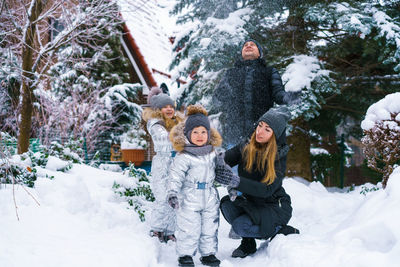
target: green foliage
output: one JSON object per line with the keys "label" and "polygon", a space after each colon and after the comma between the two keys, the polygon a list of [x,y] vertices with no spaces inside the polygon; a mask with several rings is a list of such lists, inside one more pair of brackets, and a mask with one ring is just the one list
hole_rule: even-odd
{"label": "green foliage", "polygon": [[17,139],[9,134],[5,132],[0,132],[0,150],[4,156],[8,157],[17,153]]}
{"label": "green foliage", "polygon": [[350,185],[347,191],[347,193],[351,192],[355,190],[355,185],[353,184],[351,184],[351,187]]}
{"label": "green foliage", "polygon": [[[342,159],[344,164],[352,156],[353,152],[345,145],[344,150],[344,158],[341,158],[340,150],[337,151],[337,153],[328,153],[327,151],[323,153],[311,153],[310,162],[311,160],[311,169],[312,179],[319,181],[325,185],[334,186],[340,186],[340,162]],[[340,140],[337,140],[338,147],[340,147]]]}
{"label": "green foliage", "polygon": [[26,167],[12,162],[8,162],[4,160],[0,160],[0,183],[9,184],[24,184],[29,187],[33,187],[35,182],[37,179],[37,168]]}
{"label": "green foliage", "polygon": [[99,167],[101,163],[101,153],[100,151],[96,151],[89,164],[91,166],[96,168],[100,168]]}
{"label": "green foliage", "polygon": [[[316,134],[321,138],[317,143],[312,140],[311,144],[320,147],[329,147],[331,151],[337,151],[337,144],[329,142],[330,137],[338,136],[337,129],[344,130],[345,138],[351,136],[359,139],[363,136],[359,125],[368,107],[389,93],[397,92],[400,79],[400,21],[398,1],[354,1],[313,0],[303,1],[293,0],[271,1],[238,1],[222,15],[217,12],[217,8],[205,9],[206,3],[211,2],[210,7],[214,7],[214,1],[203,2],[196,0],[183,0],[178,2],[173,13],[181,15],[181,23],[190,22],[186,31],[177,38],[175,48],[175,57],[172,68],[190,82],[184,86],[179,101],[186,104],[201,102],[213,113],[219,107],[214,107],[210,97],[217,86],[225,70],[232,66],[239,57],[240,44],[246,39],[251,38],[261,43],[267,63],[277,68],[282,77],[287,76],[286,90],[291,78],[295,81],[299,75],[310,82],[306,87],[296,89],[302,90],[302,104],[291,106],[293,118],[298,118],[305,121],[305,130],[309,136]],[[311,159],[315,179],[327,179],[328,173],[337,173],[338,156],[329,156],[319,155]],[[293,60],[302,57],[315,58],[314,63],[319,65],[319,73],[304,73],[306,68],[298,64],[293,66]],[[235,30],[234,36],[230,36],[225,27],[217,27],[221,25],[231,25]],[[229,16],[237,16],[235,24],[228,23]]]}
{"label": "green foliage", "polygon": [[83,155],[83,138],[80,138],[76,140],[72,138],[68,139],[62,146],[59,142],[54,141],[50,144],[49,151],[50,156],[54,156],[63,160],[70,161],[74,163],[82,164],[83,160],[79,155]]}
{"label": "green foliage", "polygon": [[[64,161],[64,164],[58,167],[57,171],[66,172],[71,169],[74,163],[82,164],[83,160],[79,156],[82,152],[82,140],[76,140],[70,139],[63,145],[57,142],[52,142],[49,147],[39,145],[38,152],[33,152],[31,149],[20,155],[20,160],[23,162],[17,162],[11,159],[11,155],[15,154],[16,150],[15,145],[17,141],[15,138],[6,133],[0,132],[0,177],[2,177],[1,183],[21,183],[33,188],[33,186],[38,177],[37,171],[37,167],[46,168],[50,155]],[[53,179],[55,176],[48,176],[46,173],[45,178]]]}
{"label": "green foliage", "polygon": [[377,191],[379,190],[379,188],[374,186],[372,187],[362,186],[360,192],[360,194],[366,195],[367,193]]}
{"label": "green foliage", "polygon": [[[139,99],[139,95],[143,88],[143,86],[139,84],[132,84],[126,83],[124,84],[116,85],[108,89],[106,93],[102,96],[100,100],[105,105],[106,109],[94,111],[92,114],[92,119],[88,121],[88,125],[93,120],[98,119],[96,120],[107,118],[112,121],[111,128],[112,132],[116,135],[122,134],[122,133],[127,131],[132,125],[139,125],[141,121],[142,108],[136,103]],[[115,120],[111,120],[112,117]]]}
{"label": "green foliage", "polygon": [[113,188],[115,193],[116,193],[123,198],[128,202],[129,206],[133,208],[135,212],[137,212],[141,221],[145,221],[146,206],[149,202],[153,202],[155,199],[150,187],[149,181],[145,170],[141,169],[135,168],[133,164],[130,164],[128,169],[123,173],[129,178],[129,184],[121,184],[114,181]]}

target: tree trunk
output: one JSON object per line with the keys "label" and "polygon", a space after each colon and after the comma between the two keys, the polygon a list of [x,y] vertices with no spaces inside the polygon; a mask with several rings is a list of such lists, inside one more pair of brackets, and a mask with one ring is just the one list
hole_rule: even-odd
{"label": "tree trunk", "polygon": [[308,132],[309,131],[307,123],[303,119],[299,118],[292,122],[293,130],[291,134],[287,139],[290,149],[287,158],[287,168],[286,175],[290,177],[295,176],[302,177],[312,182],[311,170],[310,153],[310,138]]}
{"label": "tree trunk", "polygon": [[[311,169],[310,140],[308,123],[301,117],[292,121],[293,130],[290,136],[288,136],[288,143],[290,147],[287,159],[287,170],[286,172],[287,176],[298,176],[306,179],[312,181]],[[295,53],[307,53],[307,41],[311,37],[308,32],[306,24],[303,18],[303,14],[301,9],[297,9],[298,5],[292,5],[290,8],[289,16],[287,20],[287,37],[285,46],[293,49]]]}
{"label": "tree trunk", "polygon": [[34,50],[35,48],[36,22],[37,19],[43,10],[42,0],[32,0],[30,12],[28,19],[28,25],[24,37],[22,56],[22,82],[21,86],[22,96],[21,117],[19,126],[18,145],[18,153],[20,154],[29,150],[29,140],[31,132],[31,127],[33,107],[33,91],[32,82],[34,76],[32,72]]}

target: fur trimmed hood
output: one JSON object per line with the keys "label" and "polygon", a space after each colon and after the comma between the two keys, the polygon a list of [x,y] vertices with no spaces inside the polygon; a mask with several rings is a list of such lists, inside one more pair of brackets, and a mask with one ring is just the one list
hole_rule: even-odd
{"label": "fur trimmed hood", "polygon": [[155,109],[147,107],[143,109],[142,115],[142,119],[146,122],[147,122],[152,119],[156,119],[161,122],[163,122],[163,123],[168,131],[170,130],[176,125],[184,120],[184,116],[181,112],[177,111],[175,111],[175,117],[169,120],[165,120],[162,113],[160,109]]}
{"label": "fur trimmed hood", "polygon": [[[183,151],[185,145],[190,143],[189,142],[185,136],[184,133],[185,122],[180,122],[180,123],[173,127],[170,133],[169,137],[172,143],[173,147],[175,151],[179,152]],[[212,128],[210,130],[210,138],[208,144],[213,145],[211,146],[216,147],[221,146],[222,142],[222,138],[218,131],[216,129]]]}

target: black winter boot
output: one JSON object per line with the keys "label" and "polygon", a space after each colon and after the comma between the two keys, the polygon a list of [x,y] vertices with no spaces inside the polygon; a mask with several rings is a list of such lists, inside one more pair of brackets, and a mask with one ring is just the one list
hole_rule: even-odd
{"label": "black winter boot", "polygon": [[203,265],[210,266],[219,266],[220,264],[220,260],[214,255],[208,255],[210,256],[201,257],[200,260]]}
{"label": "black winter boot", "polygon": [[241,257],[239,258],[244,258],[256,252],[257,251],[255,239],[253,238],[247,238],[243,237],[241,243],[239,247],[232,252],[232,257],[234,258]]}
{"label": "black winter boot", "polygon": [[270,242],[277,234],[282,234],[286,236],[290,234],[298,234],[300,233],[299,230],[289,225],[284,225],[277,233],[270,238]]}
{"label": "black winter boot", "polygon": [[191,267],[195,266],[193,260],[191,256],[187,255],[180,257],[178,259],[179,266],[186,267]]}

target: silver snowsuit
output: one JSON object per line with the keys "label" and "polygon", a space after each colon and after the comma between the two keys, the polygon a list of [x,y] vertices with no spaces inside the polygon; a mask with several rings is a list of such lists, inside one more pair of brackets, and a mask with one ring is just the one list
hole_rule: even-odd
{"label": "silver snowsuit", "polygon": [[194,256],[198,248],[201,256],[215,255],[217,251],[217,239],[219,223],[219,196],[217,190],[213,185],[215,176],[215,163],[216,151],[201,156],[197,156],[183,152],[178,153],[174,159],[170,169],[170,179],[168,185],[168,193],[176,193],[179,200],[179,207],[176,211],[177,217],[177,231],[176,235],[177,239],[176,249],[179,256],[189,255]]}
{"label": "silver snowsuit", "polygon": [[173,153],[172,145],[168,137],[169,133],[159,121],[158,119],[150,119],[147,123],[147,128],[151,136],[156,154],[152,161],[150,183],[155,199],[153,206],[152,213],[150,221],[151,229],[155,231],[164,232],[165,235],[170,235],[174,234],[176,227],[176,218],[174,210],[170,207],[166,201],[167,193],[167,181],[169,178],[169,170],[172,160],[172,151]]}

